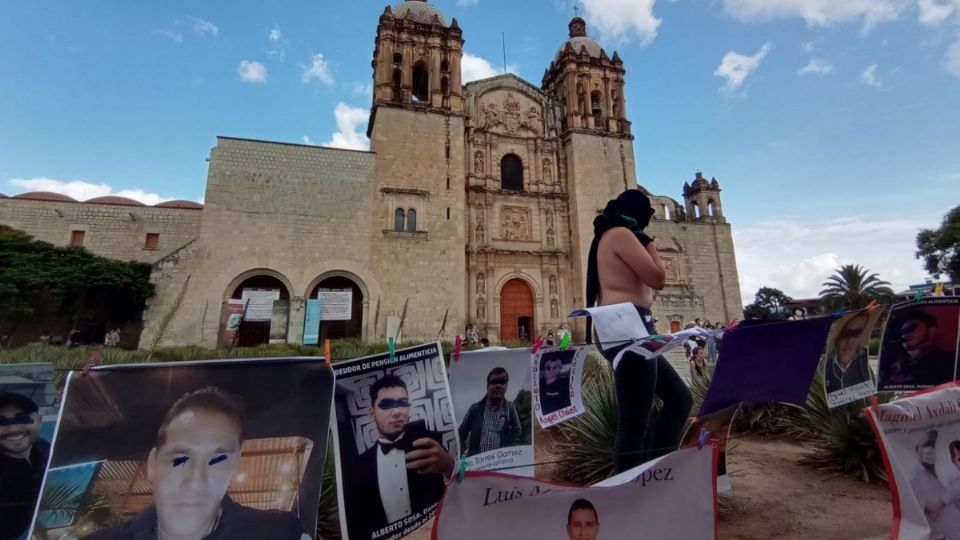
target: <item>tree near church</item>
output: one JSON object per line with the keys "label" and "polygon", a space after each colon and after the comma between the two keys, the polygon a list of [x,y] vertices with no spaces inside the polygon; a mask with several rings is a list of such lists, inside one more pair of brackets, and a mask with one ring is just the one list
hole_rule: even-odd
{"label": "tree near church", "polygon": [[921,229],[916,236],[917,247],[916,258],[923,260],[925,269],[934,277],[939,279],[941,275],[947,275],[954,285],[960,283],[960,206],[956,206],[944,216],[941,226],[937,229]]}
{"label": "tree near church", "polygon": [[888,302],[892,299],[894,294],[889,282],[880,279],[877,273],[871,273],[860,265],[850,264],[842,266],[822,284],[823,289],[819,293],[820,301],[826,311],[834,311],[841,308],[852,310],[864,308],[873,301],[882,302]]}
{"label": "tree near church", "polygon": [[154,287],[150,280],[151,266],[144,263],[117,261],[94,255],[81,247],[57,247],[49,243],[34,240],[28,233],[0,224],[0,325],[5,333],[14,335],[22,323],[55,319],[65,325],[117,323],[136,319],[142,311],[146,300],[154,294]]}
{"label": "tree near church", "polygon": [[761,287],[757,292],[755,296],[755,301],[744,308],[744,315],[746,319],[780,319],[786,317],[786,311],[785,304],[793,300],[779,289],[767,287]]}

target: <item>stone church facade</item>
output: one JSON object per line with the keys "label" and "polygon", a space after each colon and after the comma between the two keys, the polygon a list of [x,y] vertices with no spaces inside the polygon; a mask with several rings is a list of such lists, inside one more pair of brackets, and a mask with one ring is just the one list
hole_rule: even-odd
{"label": "stone church facade", "polygon": [[[240,344],[279,340],[302,342],[307,301],[323,289],[351,290],[351,320],[321,323],[321,337],[352,337],[381,341],[401,327],[404,339],[451,338],[472,323],[494,343],[540,334],[566,323],[582,338],[582,326],[564,315],[583,305],[587,254],[592,236],[592,221],[610,198],[636,185],[632,132],[624,101],[624,62],[587,35],[585,22],[577,16],[569,25],[569,39],[561,45],[538,87],[511,74],[461,84],[462,30],[426,1],[410,0],[385,9],[378,23],[373,62],[373,101],[368,128],[370,151],[355,151],[219,136],[210,158],[203,209],[173,205],[130,209],[137,202],[51,200],[47,193],[0,198],[0,221],[57,244],[75,241],[74,228],[83,227],[90,249],[117,257],[154,262],[157,294],[146,311],[141,346],[152,343],[163,319],[172,319],[162,336],[163,344],[214,346],[223,342],[225,311],[252,291],[274,291],[274,312],[268,321],[250,321],[240,333]],[[743,316],[730,226],[723,217],[719,184],[699,174],[683,187],[683,204],[667,196],[650,194],[657,212],[648,230],[655,237],[668,271],[668,282],[653,306],[664,332],[696,318],[722,322]],[[162,245],[146,254],[136,240],[150,229]],[[130,236],[128,255],[114,244],[95,240],[106,235]],[[84,223],[91,211],[103,218]]]}

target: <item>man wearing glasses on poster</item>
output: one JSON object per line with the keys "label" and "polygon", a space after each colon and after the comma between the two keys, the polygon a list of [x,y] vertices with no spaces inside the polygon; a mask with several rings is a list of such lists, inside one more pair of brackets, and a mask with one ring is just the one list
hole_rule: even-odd
{"label": "man wearing glasses on poster", "polygon": [[423,511],[440,500],[445,480],[452,474],[455,463],[453,456],[442,446],[440,433],[427,430],[424,420],[410,422],[410,403],[406,383],[396,375],[384,375],[370,387],[370,415],[376,425],[378,441],[359,456],[354,475],[345,479],[344,493],[350,540],[368,540],[377,536],[376,532],[391,524]]}
{"label": "man wearing glasses on poster", "polygon": [[863,345],[865,338],[865,332],[869,324],[870,316],[869,312],[861,312],[847,319],[835,337],[831,348],[832,354],[827,364],[826,377],[826,391],[830,393],[838,391],[872,380],[868,359],[868,351]]}

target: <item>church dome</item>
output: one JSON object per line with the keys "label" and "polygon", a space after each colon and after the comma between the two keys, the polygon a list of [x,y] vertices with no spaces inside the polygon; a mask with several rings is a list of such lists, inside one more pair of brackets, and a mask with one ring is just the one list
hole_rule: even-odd
{"label": "church dome", "polygon": [[117,196],[104,196],[100,197],[92,198],[85,201],[86,203],[103,204],[126,206],[145,206],[143,203],[129,198]]}
{"label": "church dome", "polygon": [[74,199],[66,195],[52,192],[40,191],[36,191],[32,192],[21,193],[12,197],[16,199],[35,200],[41,201],[62,202],[79,202]]}
{"label": "church dome", "polygon": [[192,209],[203,209],[203,205],[199,203],[193,201],[183,200],[171,200],[154,205],[155,207],[162,208]]}
{"label": "church dome", "polygon": [[589,56],[600,59],[602,48],[600,43],[587,35],[586,28],[586,22],[579,16],[573,18],[568,25],[570,38],[561,45],[556,55],[557,59],[561,57],[568,44],[570,45],[575,53],[579,54],[584,46]]}
{"label": "church dome", "polygon": [[430,24],[434,23],[434,16],[438,19],[441,25],[446,26],[447,23],[442,13],[434,6],[424,0],[409,0],[401,2],[390,9],[393,15],[398,18],[405,18],[409,15],[415,22],[426,24]]}

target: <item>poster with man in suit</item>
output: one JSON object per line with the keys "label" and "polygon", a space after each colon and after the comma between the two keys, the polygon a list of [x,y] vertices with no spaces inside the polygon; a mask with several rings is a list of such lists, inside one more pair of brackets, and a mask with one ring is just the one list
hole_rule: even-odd
{"label": "poster with man in suit", "polygon": [[455,472],[459,452],[456,429],[442,350],[438,342],[395,351],[393,358],[387,353],[338,363],[333,367],[337,377],[334,402],[336,418],[334,433],[337,461],[337,480],[342,536],[348,540],[365,540],[400,539],[432,519],[446,483]]}

